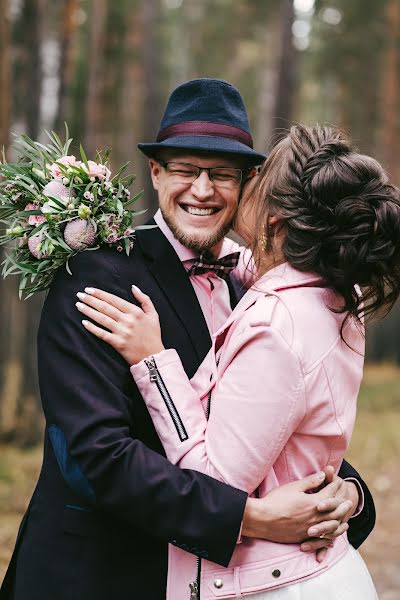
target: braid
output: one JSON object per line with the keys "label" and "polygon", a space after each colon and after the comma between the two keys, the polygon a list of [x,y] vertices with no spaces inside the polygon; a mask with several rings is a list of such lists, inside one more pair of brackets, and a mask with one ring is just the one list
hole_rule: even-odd
{"label": "braid", "polygon": [[[290,132],[272,151],[262,170],[257,193],[265,200],[260,205],[259,223],[265,224],[265,213],[278,215],[285,232],[282,250],[287,262],[301,271],[318,273],[325,283],[343,297],[342,312],[357,318],[362,314],[373,314],[382,307],[390,309],[400,292],[400,198],[398,188],[388,184],[387,176],[380,164],[370,157],[355,153],[350,143],[340,131],[331,127],[297,125],[291,128]],[[363,305],[355,287],[356,283],[363,287]],[[264,234],[266,226],[262,224],[259,234]]]}

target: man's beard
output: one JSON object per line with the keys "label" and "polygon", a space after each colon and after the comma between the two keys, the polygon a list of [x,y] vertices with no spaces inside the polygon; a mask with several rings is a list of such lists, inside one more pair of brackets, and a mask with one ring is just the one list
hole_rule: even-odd
{"label": "man's beard", "polygon": [[196,236],[189,235],[179,228],[171,217],[161,209],[162,214],[165,221],[176,239],[183,245],[188,248],[199,252],[203,252],[211,249],[223,239],[230,231],[233,220],[223,225],[216,231],[212,234],[207,235],[207,234]]}

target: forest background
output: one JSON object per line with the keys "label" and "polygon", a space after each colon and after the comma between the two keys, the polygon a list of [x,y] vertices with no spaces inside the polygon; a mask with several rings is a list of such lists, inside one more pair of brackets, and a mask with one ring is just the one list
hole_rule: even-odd
{"label": "forest background", "polygon": [[[44,142],[46,128],[62,134],[66,120],[77,145],[82,142],[88,155],[94,155],[96,149],[111,147],[113,167],[129,160],[136,175],[135,190],[145,189],[139,208],[148,207],[147,218],[155,212],[156,200],[149,181],[146,162],[136,147],[138,142],[154,140],[165,103],[170,91],[181,82],[192,77],[218,77],[230,81],[240,89],[248,109],[256,149],[266,152],[279,131],[298,121],[337,124],[349,133],[359,149],[380,159],[395,183],[400,184],[400,0],[56,0],[0,0],[0,146],[5,146],[8,159],[13,160],[12,135],[24,132]],[[382,600],[393,600],[400,595],[400,575],[396,566],[400,557],[398,514],[395,508],[399,495],[396,459],[399,455],[400,397],[400,306],[396,307],[388,318],[368,328],[366,377],[360,397],[358,418],[349,457],[367,479],[378,505],[378,526],[362,549],[374,576]],[[39,445],[43,434],[36,369],[36,335],[43,295],[19,302],[16,279],[0,280],[0,582],[15,539],[18,523],[32,491],[41,460]]]}

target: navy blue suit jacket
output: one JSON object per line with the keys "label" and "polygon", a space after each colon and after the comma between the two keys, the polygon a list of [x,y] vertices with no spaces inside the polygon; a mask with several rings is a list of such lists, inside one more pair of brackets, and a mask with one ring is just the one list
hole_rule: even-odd
{"label": "navy blue suit jacket", "polygon": [[[0,600],[131,600],[135,598],[162,600],[165,596],[167,561],[167,543],[171,542],[199,556],[227,566],[235,545],[246,499],[244,493],[197,472],[181,470],[168,462],[147,410],[124,361],[112,348],[87,332],[81,324],[81,315],[75,307],[76,293],[88,286],[98,287],[132,301],[131,284],[135,283],[151,297],[159,314],[165,346],[177,348],[189,378],[193,375],[210,347],[209,333],[195,294],[185,271],[173,249],[158,228],[138,232],[134,250],[130,257],[108,248],[81,253],[71,261],[72,277],[63,267],[58,273],[45,302],[38,335],[39,380],[46,425],[43,465],[37,486],[21,525],[13,557],[0,594]],[[373,527],[374,513],[372,498],[365,487],[367,501],[364,513],[350,524],[350,540],[358,546]],[[341,476],[359,476],[348,464],[344,463]]]}

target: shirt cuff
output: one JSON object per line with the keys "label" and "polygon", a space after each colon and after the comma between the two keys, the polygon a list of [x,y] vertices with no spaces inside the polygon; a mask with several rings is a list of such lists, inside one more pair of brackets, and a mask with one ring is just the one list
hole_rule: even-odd
{"label": "shirt cuff", "polygon": [[357,479],[352,477],[348,477],[343,480],[351,482],[355,484],[357,488],[359,496],[359,501],[355,512],[354,513],[351,518],[354,518],[360,515],[360,514],[364,508],[364,492],[362,487],[360,483]]}

